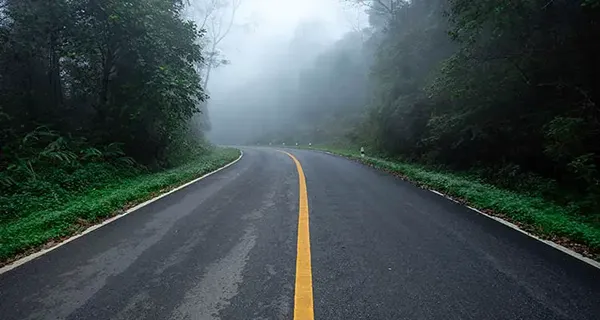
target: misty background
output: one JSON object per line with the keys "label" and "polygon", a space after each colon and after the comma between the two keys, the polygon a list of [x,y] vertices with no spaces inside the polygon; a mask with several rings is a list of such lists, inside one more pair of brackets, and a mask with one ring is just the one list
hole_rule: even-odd
{"label": "misty background", "polygon": [[497,185],[554,199],[563,205],[572,205],[575,212],[600,209],[600,144],[600,115],[598,105],[597,65],[600,49],[594,45],[600,30],[596,21],[600,14],[600,1],[532,0],[514,2],[451,0],[426,0],[270,1],[242,1],[234,21],[236,26],[220,47],[230,63],[217,69],[207,87],[210,97],[207,115],[213,127],[206,132],[211,141],[222,144],[288,144],[332,146],[355,150],[365,145],[369,153],[468,173]]}
{"label": "misty background", "polygon": [[[210,140],[220,144],[244,144],[262,141],[304,140],[305,144],[322,129],[328,117],[335,117],[335,110],[328,114],[320,112],[322,108],[339,108],[348,104],[357,107],[364,105],[368,65],[362,53],[362,33],[367,32],[368,22],[365,8],[351,3],[335,0],[311,0],[305,1],[281,0],[247,0],[241,2],[235,15],[233,28],[218,47],[230,63],[214,70],[207,88],[210,96],[208,112],[211,125],[208,134]],[[203,14],[197,15],[194,20],[200,21]]]}

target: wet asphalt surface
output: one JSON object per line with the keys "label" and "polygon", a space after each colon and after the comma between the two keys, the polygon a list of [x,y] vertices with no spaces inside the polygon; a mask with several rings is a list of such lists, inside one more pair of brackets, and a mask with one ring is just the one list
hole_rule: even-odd
{"label": "wet asphalt surface", "polygon": [[[292,319],[293,312],[298,206],[298,176],[294,163],[287,155],[268,148],[243,148],[245,155],[238,163],[0,276],[0,319]],[[306,176],[309,204],[315,319],[600,319],[600,271],[559,251],[435,194],[355,162],[323,153],[303,150],[288,150],[301,162]]]}

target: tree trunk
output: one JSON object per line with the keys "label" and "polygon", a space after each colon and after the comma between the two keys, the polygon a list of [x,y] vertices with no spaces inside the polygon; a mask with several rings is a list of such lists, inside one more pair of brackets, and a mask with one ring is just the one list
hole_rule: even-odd
{"label": "tree trunk", "polygon": [[206,76],[204,82],[203,87],[206,92],[207,90],[207,86],[209,81],[210,75],[212,68],[212,63],[210,63],[207,68]]}
{"label": "tree trunk", "polygon": [[53,30],[50,35],[50,45],[49,52],[50,56],[49,58],[50,66],[48,74],[48,79],[50,87],[50,100],[52,104],[52,112],[56,112],[57,108],[62,105],[62,87],[60,79],[60,65],[59,56],[57,52],[57,37],[56,32],[57,31]]}
{"label": "tree trunk", "polygon": [[105,108],[108,103],[109,81],[110,74],[112,67],[112,51],[108,45],[107,47],[107,51],[105,56],[105,60],[103,64],[103,68],[101,88],[100,93],[99,99],[100,105],[98,107]]}
{"label": "tree trunk", "polygon": [[216,47],[218,43],[216,41],[212,41],[212,46],[210,56],[208,62],[206,76],[204,82],[203,87],[206,92],[208,92],[207,86],[209,82],[210,76],[214,62],[213,60],[216,54],[215,53]]}

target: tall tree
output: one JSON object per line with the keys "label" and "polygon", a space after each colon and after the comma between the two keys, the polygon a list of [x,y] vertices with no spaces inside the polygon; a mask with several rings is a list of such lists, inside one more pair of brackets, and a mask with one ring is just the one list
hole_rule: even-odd
{"label": "tall tree", "polygon": [[[219,47],[224,39],[230,34],[235,23],[236,14],[243,0],[203,0],[201,1],[189,2],[188,13],[189,17],[198,21],[200,30],[205,34],[200,40],[203,48],[203,54],[204,58],[202,63],[197,64],[197,70],[203,75],[203,88],[208,88],[209,83],[212,71],[219,66],[230,64],[222,51]],[[200,114],[195,117],[192,122],[193,130],[201,136],[205,130],[210,130],[211,126],[209,116],[208,103],[204,102],[199,105]]]}
{"label": "tall tree", "polygon": [[183,2],[166,0],[97,1],[93,0],[25,1],[6,0],[2,3],[0,29],[0,98],[3,147],[5,155],[14,153],[22,137],[42,126],[58,131],[60,135],[84,137],[91,144],[123,143],[127,152],[144,162],[163,161],[167,158],[165,149],[177,141],[175,136],[185,128],[188,121],[198,110],[197,105],[206,98],[201,82],[201,78],[195,67],[202,59],[202,48],[198,41],[202,35],[195,24],[182,18]]}

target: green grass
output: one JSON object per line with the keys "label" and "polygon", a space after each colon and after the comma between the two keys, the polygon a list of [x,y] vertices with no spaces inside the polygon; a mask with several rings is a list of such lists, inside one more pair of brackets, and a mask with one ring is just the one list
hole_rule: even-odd
{"label": "green grass", "polygon": [[[471,177],[457,173],[441,172],[423,166],[395,161],[390,161],[372,157],[361,158],[359,152],[327,147],[315,147],[314,149],[324,150],[356,160],[375,168],[401,175],[408,180],[425,187],[433,189],[459,199],[472,206],[501,216],[517,224],[528,231],[546,239],[563,240],[561,244],[576,248],[583,253],[596,259],[600,259],[600,224],[589,219],[585,219],[583,214],[577,216],[565,206],[558,205],[544,198],[520,193],[497,187],[491,184],[481,182]],[[582,248],[574,243],[585,246],[589,248]]]}
{"label": "green grass", "polygon": [[[14,209],[19,211],[14,217],[0,222],[0,262],[6,262],[29,250],[37,248],[53,240],[58,240],[75,234],[90,225],[122,212],[124,208],[146,201],[167,190],[192,180],[225,165],[239,157],[239,150],[218,148],[212,152],[186,164],[169,170],[153,173],[125,174],[115,176],[108,180],[98,179],[106,182],[101,186],[96,183],[90,183],[88,188],[69,195],[65,194],[64,190],[59,190],[60,195],[54,196],[43,195],[26,197],[27,193],[16,194],[9,196],[3,196],[3,203],[13,203],[15,199],[20,199]],[[59,196],[62,204],[56,203]]]}

